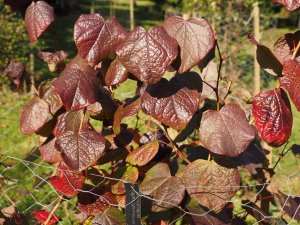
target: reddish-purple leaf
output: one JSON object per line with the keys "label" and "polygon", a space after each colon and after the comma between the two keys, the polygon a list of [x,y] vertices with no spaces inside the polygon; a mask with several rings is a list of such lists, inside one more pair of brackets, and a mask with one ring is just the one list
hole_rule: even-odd
{"label": "reddish-purple leaf", "polygon": [[282,73],[283,66],[282,66],[281,62],[277,59],[269,48],[263,45],[259,44],[256,45],[257,49],[256,51],[257,61],[261,68],[262,68],[266,71],[272,75],[276,76],[280,76]]}
{"label": "reddish-purple leaf", "polygon": [[202,83],[201,79],[199,75],[195,73],[189,73],[185,74],[176,76],[169,81],[163,78],[159,83],[152,85],[148,85],[148,86],[142,97],[142,109],[146,114],[150,115],[154,118],[163,123],[175,129],[179,130],[184,128],[198,109],[200,101],[200,94],[202,87]]}
{"label": "reddish-purple leaf", "polygon": [[231,103],[226,105],[219,111],[209,110],[204,113],[202,117],[200,128],[200,137],[201,141],[208,150],[214,153],[231,157],[237,156],[246,150],[248,146],[252,141],[255,137],[255,131],[253,127],[249,125],[244,112],[240,107],[241,106]]}
{"label": "reddish-purple leaf", "polygon": [[66,131],[59,136],[56,143],[58,147],[62,153],[62,157],[64,161],[70,169],[74,170],[79,171],[83,170],[90,166],[95,162],[103,155],[105,147],[105,140],[100,133],[92,130],[87,129],[83,129],[78,132],[76,131]]}
{"label": "reddish-purple leaf", "polygon": [[157,140],[153,140],[155,141],[151,141],[144,145],[138,148],[133,151],[127,156],[126,161],[127,162],[133,165],[143,166],[145,165],[152,160],[158,151],[159,147],[159,144]]}
{"label": "reddish-purple leaf", "polygon": [[94,66],[101,62],[102,60],[110,54],[114,53],[116,48],[125,38],[127,34],[126,32],[119,22],[114,18],[109,19],[106,21],[98,14],[82,14],[78,19],[75,24],[74,29],[74,38],[79,54],[88,61],[90,65]]}
{"label": "reddish-purple leaf", "polygon": [[60,77],[52,82],[54,89],[59,95],[66,109],[71,111],[80,109],[96,102],[96,98],[98,90],[99,82],[97,76],[97,72],[85,62],[86,61],[79,56],[76,56],[66,67],[61,74]]}
{"label": "reddish-purple leaf", "polygon": [[128,71],[135,75],[138,79],[144,82],[152,84],[157,83],[165,73],[167,69],[175,59],[178,53],[178,46],[176,40],[169,36],[163,27],[155,26],[147,31],[141,27],[136,27],[125,40],[118,47],[116,51],[118,56],[118,58]]}
{"label": "reddish-purple leaf", "polygon": [[28,104],[23,107],[21,114],[20,122],[21,130],[24,134],[31,134],[40,130],[44,124],[48,121],[49,115],[49,107],[48,103],[44,100],[37,97],[33,98]]}
{"label": "reddish-purple leaf", "polygon": [[292,218],[298,221],[300,221],[300,197],[295,196],[295,197],[288,195],[290,196],[288,196],[283,193],[279,191],[279,193],[274,195],[278,198],[276,199],[278,199],[283,211]]}
{"label": "reddish-purple leaf", "polygon": [[[114,183],[111,187],[111,190],[113,194],[120,195],[125,194],[126,190],[125,191],[124,181],[126,181],[128,183],[137,183],[135,182],[139,179],[138,178],[139,173],[137,168],[129,166],[128,168],[127,166],[125,171],[122,171],[120,172],[124,172],[120,176],[116,178],[120,180],[119,181]],[[120,169],[122,170],[122,168]]]}
{"label": "reddish-purple leaf", "polygon": [[298,0],[272,0],[274,4],[275,3],[279,3],[288,9],[289,11],[293,11],[299,8],[300,6],[300,1]]}
{"label": "reddish-purple leaf", "polygon": [[63,114],[62,114],[58,117],[56,125],[53,131],[53,133],[56,137],[67,131],[71,131],[78,132],[83,128],[88,128],[89,124],[88,123],[88,119],[85,115],[83,110],[77,110],[79,111],[67,112]]}
{"label": "reddish-purple leaf", "polygon": [[98,190],[90,190],[92,191],[84,192],[80,192],[78,195],[78,207],[81,212],[91,215],[97,215],[106,211],[111,205],[115,205],[117,203],[116,200],[115,196],[109,192],[106,192],[103,194],[98,193]]}
{"label": "reddish-purple leaf", "polygon": [[[297,45],[300,40],[300,31],[298,31],[294,33],[288,33],[278,39],[274,45],[275,56],[279,59],[279,61],[283,64],[288,61],[290,61],[292,57]],[[300,61],[300,52],[298,52],[297,54],[296,52],[296,57],[297,61]]]}
{"label": "reddish-purple leaf", "polygon": [[12,59],[11,59],[8,64],[4,71],[4,75],[8,76],[18,88],[21,82],[22,77],[25,71],[25,64],[20,62],[15,61]]}
{"label": "reddish-purple leaf", "polygon": [[117,57],[110,65],[107,72],[105,76],[105,81],[106,85],[110,86],[122,83],[123,82],[126,80],[129,74],[128,72],[121,62],[120,62]]}
{"label": "reddish-purple leaf", "polygon": [[128,104],[122,105],[119,106],[114,115],[114,117],[113,130],[115,134],[119,134],[121,132],[120,128],[121,120],[125,118],[136,114],[141,107],[141,98],[136,98],[138,99],[133,99],[134,101]]}
{"label": "reddish-purple leaf", "polygon": [[54,115],[63,105],[59,95],[55,92],[53,86],[51,85],[51,81],[44,81],[46,82],[42,82],[38,89],[38,94],[40,98],[45,100],[49,105],[51,114]]}
{"label": "reddish-purple leaf", "polygon": [[34,0],[26,10],[25,15],[25,23],[29,36],[30,41],[35,41],[39,38],[41,34],[45,32],[45,31],[48,27],[54,20],[54,8],[44,1],[37,1],[36,3]]}
{"label": "reddish-purple leaf", "polygon": [[118,209],[119,208],[114,207],[110,207],[104,212],[94,217],[93,221],[93,225],[124,225],[125,223],[125,218],[123,212]]}
{"label": "reddish-purple leaf", "polygon": [[180,204],[184,196],[185,188],[183,184],[180,179],[174,176],[171,176],[170,169],[166,163],[158,163],[150,169],[147,172],[146,176],[140,186],[141,192],[146,195],[151,195],[155,199],[153,202],[152,210],[156,212],[166,210]]}
{"label": "reddish-purple leaf", "polygon": [[208,54],[213,48],[215,44],[215,40],[214,33],[211,27],[207,21],[203,19],[199,18],[190,18],[189,20],[185,20],[182,18],[177,16],[173,16],[166,19],[163,25],[166,30],[170,36],[176,39],[180,47],[180,51],[181,63],[180,67],[178,71],[181,74],[189,70],[193,67],[199,64]]}
{"label": "reddish-purple leaf", "polygon": [[196,200],[200,204],[215,212],[220,211],[227,203],[227,201],[231,200],[239,189],[240,183],[240,177],[238,169],[234,168],[229,168],[220,166],[216,162],[199,159],[193,162],[186,167],[184,171],[185,187],[190,196]]}
{"label": "reddish-purple leaf", "polygon": [[46,143],[39,147],[39,150],[44,161],[48,162],[49,163],[57,163],[62,161],[61,153],[59,151],[55,145],[56,139],[57,138],[55,138],[50,141]]}
{"label": "reddish-purple leaf", "polygon": [[281,87],[285,89],[288,92],[291,99],[299,112],[300,110],[300,63],[296,60],[289,60],[291,61],[287,61],[284,63],[283,72],[283,77],[280,78],[280,83]]}
{"label": "reddish-purple leaf", "polygon": [[[34,215],[37,220],[41,223],[44,224],[50,215],[50,213],[44,210],[36,210],[35,212],[34,210]],[[48,225],[57,224],[55,223],[59,222],[59,217],[53,214],[52,213],[50,221],[46,224]]]}
{"label": "reddish-purple leaf", "polygon": [[279,89],[274,89],[276,90],[263,91],[253,98],[252,103],[252,112],[254,119],[254,123],[258,131],[261,138],[267,143],[272,146],[280,146],[286,142],[289,138],[291,134],[293,118],[288,99],[286,95],[283,90]]}
{"label": "reddish-purple leaf", "polygon": [[50,178],[50,182],[55,189],[60,193],[67,197],[72,197],[78,194],[79,192],[82,188],[86,177],[84,176],[82,172],[76,172],[69,169],[66,164],[62,162],[59,166],[55,176]]}
{"label": "reddish-purple leaf", "polygon": [[48,64],[49,70],[52,72],[58,71],[62,71],[63,70],[65,66],[64,61],[68,54],[64,51],[57,51],[50,49],[46,49],[37,53],[38,57]]}

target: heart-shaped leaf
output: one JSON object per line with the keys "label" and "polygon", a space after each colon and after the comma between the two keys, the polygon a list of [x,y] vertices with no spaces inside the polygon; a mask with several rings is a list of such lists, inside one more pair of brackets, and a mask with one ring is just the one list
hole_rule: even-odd
{"label": "heart-shaped leaf", "polygon": [[[41,223],[44,224],[50,215],[50,213],[44,210],[36,210],[35,212],[34,210],[34,215],[37,220]],[[49,225],[55,224],[59,222],[59,217],[53,214],[52,213],[50,221],[46,224]]]}
{"label": "heart-shaped leaf", "polygon": [[184,171],[185,187],[190,196],[196,200],[200,204],[215,212],[220,211],[227,203],[227,201],[231,200],[239,189],[240,183],[240,178],[239,171],[235,168],[229,168],[218,165],[216,162],[199,159],[193,162],[186,167]]}
{"label": "heart-shaped leaf", "polygon": [[168,17],[164,22],[163,26],[171,37],[174,37],[177,41],[180,47],[180,53],[181,63],[180,67],[178,71],[181,74],[189,70],[193,67],[199,64],[208,54],[213,48],[215,44],[215,40],[214,33],[211,27],[207,21],[203,19],[199,18],[190,18],[189,20],[185,20],[182,18],[177,16]]}
{"label": "heart-shaped leaf", "polygon": [[[300,31],[298,31],[294,33],[288,33],[278,39],[274,45],[274,49],[276,57],[279,59],[282,64],[283,64],[287,61],[291,60],[293,53],[295,50],[297,45],[300,40]],[[299,58],[300,53],[299,51],[296,55],[297,61],[300,61],[300,56]]]}
{"label": "heart-shaped leaf", "polygon": [[26,10],[25,15],[25,23],[29,36],[30,41],[35,41],[39,38],[41,34],[45,32],[45,31],[48,27],[54,20],[54,11],[53,7],[48,4],[47,2],[43,1],[32,1],[32,2],[28,7]]}
{"label": "heart-shaped leaf", "polygon": [[79,54],[88,61],[91,66],[94,66],[101,62],[102,60],[110,54],[114,53],[116,48],[125,38],[127,34],[126,32],[119,22],[114,18],[112,18],[106,21],[98,14],[82,14],[78,19],[75,24],[74,29],[74,38]]}
{"label": "heart-shaped leaf", "polygon": [[121,176],[117,176],[117,179],[119,179],[119,181],[114,183],[111,187],[111,190],[113,194],[115,194],[120,195],[125,194],[126,190],[125,189],[124,182],[133,183],[134,183],[137,181],[139,173],[137,168],[135,167],[130,167],[132,166],[125,168],[126,170],[121,171]]}
{"label": "heart-shaped leaf", "polygon": [[283,5],[285,7],[290,11],[293,11],[300,7],[300,3],[299,0],[272,0],[274,4],[275,3],[279,3]]}
{"label": "heart-shaped leaf", "polygon": [[98,190],[93,187],[93,189],[79,193],[77,197],[78,197],[78,207],[81,212],[91,215],[96,215],[105,212],[111,205],[115,205],[117,203],[116,200],[115,196],[109,192],[105,192],[104,194],[101,194]]}
{"label": "heart-shaped leaf", "polygon": [[105,76],[105,81],[106,85],[110,86],[119,84],[125,81],[127,78],[129,74],[128,72],[122,63],[116,58],[110,65],[107,72]]}
{"label": "heart-shaped leaf", "polygon": [[44,99],[49,105],[51,114],[54,115],[63,105],[59,95],[55,92],[53,86],[51,85],[51,81],[45,81],[43,82],[42,82],[38,89],[38,93],[40,98]]}
{"label": "heart-shaped leaf", "polygon": [[299,77],[300,71],[300,63],[296,60],[291,60],[284,63],[283,72],[283,77],[280,78],[280,83],[281,87],[285,89],[288,92],[291,99],[299,112],[300,110],[300,75]]}
{"label": "heart-shaped leaf", "polygon": [[133,151],[127,156],[126,161],[127,162],[133,165],[143,166],[145,165],[152,160],[158,151],[159,147],[159,144],[157,140],[153,140],[155,141],[151,141],[144,145],[138,148]]}
{"label": "heart-shaped leaf", "polygon": [[283,193],[279,191],[279,193],[274,195],[276,196],[277,200],[278,199],[283,211],[292,218],[298,221],[300,221],[300,215],[299,211],[300,205],[300,198],[298,197],[288,196]]}
{"label": "heart-shaped leaf", "polygon": [[4,73],[4,75],[8,76],[11,80],[18,88],[21,83],[21,80],[23,75],[25,71],[25,64],[20,62],[15,61],[12,59],[11,59],[8,64],[3,73]]}
{"label": "heart-shaped leaf", "polygon": [[178,46],[176,40],[169,36],[163,27],[155,26],[147,31],[141,27],[136,27],[128,37],[118,46],[116,51],[118,56],[118,58],[128,71],[135,75],[138,79],[144,82],[152,84],[157,83],[165,73],[167,69],[175,59],[178,53]]}
{"label": "heart-shaped leaf", "polygon": [[44,100],[37,97],[35,97],[28,103],[23,108],[21,114],[20,123],[21,131],[25,134],[31,134],[40,130],[43,126],[48,121],[49,115],[49,107],[48,103]]}
{"label": "heart-shaped leaf", "polygon": [[202,83],[201,79],[199,75],[195,73],[189,73],[185,74],[176,76],[169,81],[163,78],[159,83],[152,85],[148,85],[148,86],[142,97],[142,109],[146,114],[150,115],[154,118],[163,123],[175,129],[180,130],[184,128],[197,110],[198,110],[200,101],[200,94],[202,87]]}
{"label": "heart-shaped leaf", "polygon": [[88,128],[89,124],[88,123],[88,119],[85,115],[83,110],[77,110],[79,111],[67,112],[62,114],[58,117],[56,125],[53,131],[53,132],[56,137],[67,131],[71,131],[78,132],[83,128]]}
{"label": "heart-shaped leaf", "polygon": [[146,176],[140,186],[141,192],[146,195],[150,195],[154,198],[153,203],[152,210],[156,212],[166,210],[180,204],[184,196],[185,188],[183,184],[180,179],[176,177],[171,175],[168,165],[165,163],[158,163],[150,169],[147,172]]}
{"label": "heart-shaped leaf", "polygon": [[271,51],[270,49],[263,45],[259,44],[257,44],[256,57],[257,55],[257,61],[261,68],[265,69],[267,72],[275,76],[280,76],[282,73],[283,66],[282,65],[280,62],[274,55]]}
{"label": "heart-shaped leaf", "polygon": [[100,84],[97,76],[97,72],[91,67],[86,63],[84,59],[77,55],[66,67],[61,74],[60,77],[52,82],[54,89],[59,95],[66,109],[71,111],[80,109],[96,102],[96,98],[99,84]]}
{"label": "heart-shaped leaf", "polygon": [[111,207],[103,213],[99,214],[95,217],[93,221],[93,225],[125,225],[125,217],[122,212],[118,209],[114,207]]}
{"label": "heart-shaped leaf", "polygon": [[48,142],[47,142],[41,146],[40,145],[39,150],[44,161],[51,163],[57,163],[62,161],[61,153],[59,151],[55,146],[56,138],[55,138]]}
{"label": "heart-shaped leaf", "polygon": [[72,197],[78,194],[79,192],[82,188],[86,177],[84,176],[82,172],[75,172],[70,170],[66,164],[62,162],[59,166],[55,176],[50,178],[50,182],[55,189],[60,193],[67,197]]}
{"label": "heart-shaped leaf", "polygon": [[64,61],[68,54],[64,51],[57,51],[50,49],[46,49],[37,53],[38,57],[48,64],[49,70],[52,72],[58,71],[62,71],[63,70],[65,66]]}
{"label": "heart-shaped leaf", "polygon": [[70,169],[78,171],[84,170],[86,168],[90,166],[95,162],[103,155],[105,147],[105,140],[100,133],[92,130],[87,129],[83,129],[77,132],[75,131],[67,131],[61,134],[57,139],[56,143],[58,147],[62,153],[62,157],[64,161]]}
{"label": "heart-shaped leaf", "polygon": [[291,134],[292,128],[293,119],[288,98],[282,89],[276,89],[275,90],[263,91],[253,98],[252,103],[252,112],[254,119],[254,123],[258,131],[261,138],[271,146],[280,146],[286,142],[289,138]]}
{"label": "heart-shaped leaf", "polygon": [[244,112],[238,105],[231,103],[226,105],[219,111],[209,110],[203,113],[203,114],[200,126],[200,137],[201,141],[208,150],[214,153],[231,157],[237,156],[246,150],[249,144],[251,143],[255,136],[255,131],[253,127],[249,125]]}

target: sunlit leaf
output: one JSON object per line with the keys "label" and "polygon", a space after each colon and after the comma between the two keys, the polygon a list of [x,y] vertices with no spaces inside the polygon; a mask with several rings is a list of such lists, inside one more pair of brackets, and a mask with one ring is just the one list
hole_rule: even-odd
{"label": "sunlit leaf", "polygon": [[61,154],[55,145],[56,139],[57,138],[53,138],[51,141],[44,143],[41,147],[40,145],[39,150],[44,161],[51,163],[57,163],[62,161],[62,159]]}
{"label": "sunlit leaf", "polygon": [[[34,210],[34,215],[37,220],[41,223],[44,224],[50,215],[50,213],[44,210],[36,210],[35,212]],[[52,214],[51,216],[52,216],[50,220],[47,224],[48,225],[50,225],[55,224],[59,222],[59,217],[55,215]]]}
{"label": "sunlit leaf", "polygon": [[110,86],[122,83],[123,82],[126,80],[129,74],[128,72],[121,62],[120,62],[117,57],[110,65],[107,72],[105,76],[105,81],[106,85]]}
{"label": "sunlit leaf", "polygon": [[25,64],[20,62],[14,61],[16,60],[11,59],[8,64],[3,73],[11,79],[14,84],[15,84],[18,88],[21,83],[22,76],[24,75],[25,69]]}
{"label": "sunlit leaf", "polygon": [[296,9],[300,7],[300,3],[299,0],[271,0],[275,3],[279,3],[283,5],[285,7],[290,11],[296,10]]}
{"label": "sunlit leaf", "polygon": [[253,98],[252,103],[252,112],[254,119],[254,124],[258,131],[261,138],[271,146],[280,146],[286,142],[289,138],[291,134],[293,120],[292,113],[290,108],[289,101],[286,95],[283,90],[279,89],[274,89],[276,90],[263,91]]}

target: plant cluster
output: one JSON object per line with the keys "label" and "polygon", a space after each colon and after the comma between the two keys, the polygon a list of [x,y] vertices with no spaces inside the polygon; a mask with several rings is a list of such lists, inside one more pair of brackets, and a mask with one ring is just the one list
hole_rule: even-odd
{"label": "plant cluster", "polygon": [[[257,46],[257,59],[262,68],[279,78],[280,86],[272,90],[263,91],[252,99],[240,92],[240,102],[229,102],[227,96],[231,95],[230,85],[222,88],[222,63],[228,56],[221,55],[216,34],[206,20],[201,18],[184,19],[176,16],[165,19],[161,26],[155,26],[148,30],[138,27],[128,33],[114,17],[106,20],[99,14],[82,14],[74,24],[74,40],[79,54],[64,66],[65,52],[52,50],[43,51],[38,54],[48,64],[50,69],[62,71],[59,77],[42,83],[36,92],[36,96],[22,109],[20,123],[22,132],[26,134],[36,133],[48,139],[39,147],[42,158],[47,162],[57,165],[56,175],[48,177],[52,187],[62,196],[51,213],[43,210],[34,213],[37,220],[44,224],[55,224],[59,218],[54,212],[64,199],[77,197],[77,206],[84,215],[84,220],[93,220],[92,224],[124,224],[125,191],[124,182],[139,184],[142,198],[150,200],[143,208],[142,214],[144,222],[152,224],[154,215],[160,215],[160,220],[170,222],[182,217],[182,224],[244,224],[249,215],[266,224],[274,222],[268,215],[270,204],[277,204],[267,196],[277,197],[279,204],[290,203],[293,207],[283,207],[284,212],[299,221],[297,198],[289,198],[278,189],[268,189],[256,194],[256,200],[243,200],[244,213],[236,214],[231,200],[240,189],[242,182],[238,166],[244,166],[259,184],[269,183],[278,162],[272,168],[260,144],[261,140],[274,147],[285,145],[291,134],[293,117],[287,93],[295,106],[300,111],[300,83],[299,32],[284,35],[275,44],[274,54],[250,35],[248,40]],[[54,20],[54,9],[44,1],[7,1],[13,10],[22,10],[25,14],[25,22],[31,41],[36,41]],[[120,101],[114,98],[114,90],[129,78],[137,82],[135,97]],[[134,129],[123,123],[123,119],[137,117],[142,114],[146,115],[147,131],[142,133],[138,128]],[[277,1],[292,11],[300,6],[296,1]],[[20,66],[11,61],[7,74],[13,78]],[[91,120],[101,121],[101,128],[96,129]],[[101,179],[89,179],[89,173],[97,173]],[[218,53],[219,64],[213,63],[216,49]],[[163,76],[167,73],[173,75],[169,80]],[[249,104],[253,110],[249,114]],[[290,150],[284,150],[283,156]],[[286,221],[283,217],[277,220]]]}

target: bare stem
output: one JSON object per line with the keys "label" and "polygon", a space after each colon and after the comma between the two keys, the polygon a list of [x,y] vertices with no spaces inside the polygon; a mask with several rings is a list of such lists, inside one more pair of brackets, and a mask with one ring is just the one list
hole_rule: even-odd
{"label": "bare stem", "polygon": [[293,59],[291,60],[295,59],[298,52],[300,48],[300,41],[299,41],[294,51],[291,59]]}
{"label": "bare stem", "polygon": [[64,199],[60,197],[60,199],[59,200],[50,213],[47,219],[44,224],[47,225],[50,221],[52,217],[56,217],[54,214],[58,207],[59,207],[63,200]]}
{"label": "bare stem", "polygon": [[175,143],[169,135],[167,131],[167,129],[165,125],[163,125],[164,130],[163,128],[164,133],[167,138],[172,144],[174,147],[176,151],[176,152],[180,158],[184,160],[187,164],[191,164],[191,163],[180,150],[179,146]]}
{"label": "bare stem", "polygon": [[218,43],[219,42],[216,42],[217,50],[218,50],[220,63],[219,62],[218,73],[217,82],[215,90],[217,101],[217,110],[221,109],[220,108],[220,102],[219,91],[218,93],[219,87],[220,77],[221,71],[223,60],[220,50]]}
{"label": "bare stem", "polygon": [[284,159],[284,156],[292,149],[290,148],[286,150],[287,144],[289,143],[286,143],[280,155],[279,156],[278,160],[277,160],[272,169],[274,170],[277,166],[281,160],[283,157]]}

